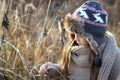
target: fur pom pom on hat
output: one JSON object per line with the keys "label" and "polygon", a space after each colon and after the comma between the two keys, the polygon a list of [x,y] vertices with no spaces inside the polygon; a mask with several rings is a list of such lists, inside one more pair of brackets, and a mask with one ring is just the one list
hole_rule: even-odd
{"label": "fur pom pom on hat", "polygon": [[92,34],[94,38],[98,44],[99,45],[101,45],[104,41],[104,37],[107,29],[108,15],[106,11],[104,10],[99,2],[95,0],[89,0],[91,1],[87,1],[81,6],[77,9],[75,11],[72,16],[73,16],[79,20],[84,22],[84,26],[85,32]]}

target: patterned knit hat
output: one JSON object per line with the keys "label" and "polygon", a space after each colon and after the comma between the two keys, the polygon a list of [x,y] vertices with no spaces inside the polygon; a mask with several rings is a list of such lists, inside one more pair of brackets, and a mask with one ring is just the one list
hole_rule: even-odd
{"label": "patterned knit hat", "polygon": [[86,2],[76,10],[73,14],[73,16],[79,20],[84,22],[84,26],[85,32],[92,34],[95,40],[98,44],[99,45],[101,45],[104,41],[104,37],[107,29],[108,15],[105,10],[104,10],[99,2],[94,0],[91,0]]}

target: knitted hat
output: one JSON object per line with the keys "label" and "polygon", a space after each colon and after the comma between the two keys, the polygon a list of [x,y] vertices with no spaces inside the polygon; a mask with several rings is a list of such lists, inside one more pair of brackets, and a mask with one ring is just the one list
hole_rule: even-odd
{"label": "knitted hat", "polygon": [[101,45],[104,41],[104,37],[107,29],[108,15],[105,10],[104,10],[99,2],[94,0],[91,0],[86,2],[76,10],[73,14],[73,16],[79,20],[84,22],[84,26],[85,32],[92,34],[95,40],[98,44],[99,45]]}

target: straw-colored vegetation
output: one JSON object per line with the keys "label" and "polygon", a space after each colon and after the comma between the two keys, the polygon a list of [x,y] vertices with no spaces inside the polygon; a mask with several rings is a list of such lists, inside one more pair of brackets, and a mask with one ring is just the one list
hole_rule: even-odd
{"label": "straw-colored vegetation", "polygon": [[[67,41],[67,34],[63,31],[62,26],[63,28],[62,20],[65,15],[69,12],[74,12],[74,10],[82,4],[85,0],[0,0],[0,80],[48,80],[50,79],[46,76],[47,77],[38,75],[39,66],[43,63],[47,61],[57,62],[60,59],[63,48],[65,45]],[[120,35],[119,37],[120,31],[120,9],[120,1],[118,0],[106,0],[105,2],[101,1],[103,4],[104,8],[108,11],[109,15],[109,30],[116,36],[119,47],[120,45]]]}

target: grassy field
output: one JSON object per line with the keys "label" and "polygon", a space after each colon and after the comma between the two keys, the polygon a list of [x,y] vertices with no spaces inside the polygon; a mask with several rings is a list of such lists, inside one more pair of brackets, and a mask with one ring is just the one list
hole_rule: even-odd
{"label": "grassy field", "polygon": [[[49,80],[49,79],[46,75],[46,77],[38,75],[39,66],[45,62],[48,61],[56,62],[60,59],[63,48],[65,45],[67,41],[67,36],[66,32],[63,36],[62,27],[62,20],[64,16],[68,13],[73,13],[75,9],[81,5],[85,0],[0,0],[0,51],[0,80],[3,80],[3,78],[7,78],[4,80]],[[103,1],[101,0],[103,6],[107,11],[109,15],[109,19],[108,30],[112,32],[116,37],[119,48],[120,46],[120,13],[120,5],[120,1],[118,0],[109,0]],[[65,36],[66,38],[63,37]]]}

